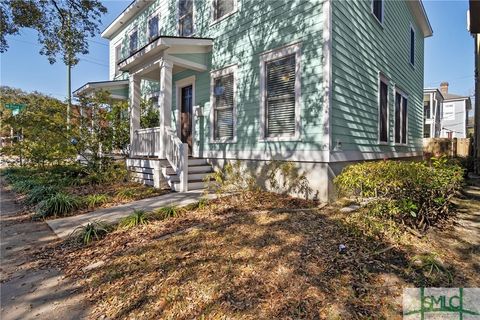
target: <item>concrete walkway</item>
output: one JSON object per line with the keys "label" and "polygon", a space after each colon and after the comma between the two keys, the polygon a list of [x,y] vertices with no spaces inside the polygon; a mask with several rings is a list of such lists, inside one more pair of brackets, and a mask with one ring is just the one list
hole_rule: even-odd
{"label": "concrete walkway", "polygon": [[129,215],[135,210],[143,210],[147,212],[166,206],[174,206],[179,207],[198,202],[202,197],[213,198],[216,196],[212,195],[205,196],[204,192],[200,190],[198,191],[192,191],[181,193],[171,193],[151,198],[144,199],[121,205],[114,207],[106,208],[83,214],[70,217],[56,219],[47,221],[48,224],[58,237],[64,239],[71,235],[74,230],[80,226],[82,226],[94,221],[100,221],[111,224],[117,223],[119,221],[123,218]]}
{"label": "concrete walkway", "polygon": [[57,240],[56,236],[43,221],[34,222],[29,219],[28,213],[21,214],[22,206],[15,202],[15,194],[5,190],[1,180],[0,199],[0,320],[35,319],[53,320],[58,319],[84,319],[90,310],[90,306],[86,303],[86,299],[77,284],[73,280],[65,279],[62,272],[56,269],[39,265],[36,257],[33,252]]}

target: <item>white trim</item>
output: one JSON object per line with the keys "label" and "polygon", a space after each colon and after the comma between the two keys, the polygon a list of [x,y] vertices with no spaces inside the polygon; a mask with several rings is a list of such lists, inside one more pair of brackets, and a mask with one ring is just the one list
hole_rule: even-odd
{"label": "white trim", "polygon": [[211,11],[211,19],[210,26],[214,25],[226,19],[234,14],[238,11],[238,1],[240,0],[233,0],[234,4],[233,9],[231,12],[227,13],[221,17],[217,19],[215,19],[215,5],[218,0],[211,0],[210,13]]}
{"label": "white trim", "polygon": [[[119,39],[113,44],[114,58],[113,79],[119,75],[123,73],[120,69],[120,67],[118,64],[119,60],[120,62],[122,58],[122,52],[123,46],[122,39]],[[117,61],[117,55],[116,57],[118,47],[120,47],[120,54]]]}
{"label": "white trim", "polygon": [[374,0],[371,0],[371,9],[370,11],[373,16],[379,25],[383,28],[383,24],[385,20],[385,12],[384,10],[386,2],[385,0],[381,0],[382,6],[381,16],[381,20],[375,15],[374,10]]}
{"label": "white trim", "polygon": [[423,155],[423,150],[401,152],[391,151],[384,152],[364,151],[353,150],[349,151],[330,152],[329,150],[283,150],[279,152],[273,152],[268,147],[262,150],[244,150],[240,151],[220,150],[216,151],[212,150],[203,151],[202,157],[212,159],[256,160],[261,161],[279,160],[316,163],[329,163],[355,161],[390,159],[412,157],[419,157]]}
{"label": "white trim", "polygon": [[[154,37],[156,37],[160,36],[161,32],[160,33],[161,19],[161,8],[158,8],[148,15],[147,20],[146,18],[147,27],[146,34],[147,32],[147,37],[146,37],[149,43]],[[152,37],[150,34],[150,20],[155,16],[157,16],[158,19],[157,24],[157,35],[156,35]]]}
{"label": "white trim", "polygon": [[[378,133],[377,143],[381,145],[388,145],[390,142],[390,107],[389,102],[390,104],[389,94],[390,82],[388,78],[381,72],[378,73],[377,94],[377,103],[378,121],[378,125],[377,129]],[[380,133],[381,117],[380,111],[381,107],[381,90],[380,90],[382,82],[387,85],[387,137],[387,141],[381,141],[380,139],[381,131]]]}
{"label": "white trim", "polygon": [[328,151],[332,149],[332,141],[333,137],[331,130],[330,116],[332,108],[333,88],[332,65],[332,0],[327,0],[324,2],[323,13],[323,42],[322,49],[324,58],[323,73],[323,85],[325,93],[323,99],[323,123],[324,141],[326,141]]}
{"label": "white trim", "polygon": [[[409,96],[401,89],[396,85],[395,84],[394,97],[394,113],[393,122],[394,120],[393,141],[394,145],[399,146],[407,146],[409,142],[408,136],[409,130],[409,120],[408,122],[409,114],[409,108],[410,110],[409,101]],[[400,128],[400,142],[396,143],[396,119],[395,115],[396,101],[396,95],[397,93],[401,95],[402,99],[406,99],[407,101],[407,105],[406,120],[405,124],[406,128],[406,136],[405,143],[402,143],[402,128]],[[403,121],[403,100],[400,106],[401,110],[400,111],[400,117]]]}
{"label": "white trim", "polygon": [[[224,68],[215,70],[210,73],[210,113],[209,117],[210,123],[210,143],[237,143],[237,81],[238,77],[237,72],[237,66],[236,64]],[[214,95],[213,91],[215,83],[216,78],[224,76],[229,74],[233,74],[233,111],[232,109],[233,117],[233,139],[225,139],[215,140],[214,133],[215,127],[214,118]]]}
{"label": "white trim", "polygon": [[[300,141],[301,123],[301,45],[300,41],[296,43],[279,48],[267,51],[260,54],[260,131],[259,142],[271,141]],[[270,137],[265,136],[266,131],[265,112],[265,97],[266,93],[265,86],[265,64],[270,61],[280,59],[291,54],[295,54],[295,130],[295,134],[292,136]]]}
{"label": "white trim", "polygon": [[[181,109],[180,111],[181,105],[181,89],[190,85],[192,86],[192,117],[194,117],[193,108],[196,104],[195,97],[195,88],[196,76],[191,76],[186,78],[175,81],[176,103],[176,125],[177,136],[181,139]],[[192,140],[194,139],[192,131]],[[192,125],[193,127],[193,120]]]}

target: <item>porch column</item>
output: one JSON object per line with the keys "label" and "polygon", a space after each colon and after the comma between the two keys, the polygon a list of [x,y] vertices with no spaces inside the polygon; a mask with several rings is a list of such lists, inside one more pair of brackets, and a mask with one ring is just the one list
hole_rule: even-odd
{"label": "porch column", "polygon": [[140,101],[141,97],[140,84],[140,78],[138,75],[130,74],[129,77],[129,81],[130,103],[129,107],[130,109],[130,154],[131,156],[135,155],[135,151],[137,146],[135,146],[135,141],[139,141],[135,139],[135,133],[140,127]]}
{"label": "porch column", "polygon": [[160,129],[161,138],[160,141],[160,153],[159,157],[165,160],[166,156],[166,139],[168,138],[166,134],[166,128],[171,127],[172,99],[172,73],[173,65],[171,61],[164,59],[160,60],[160,89],[158,105],[159,105]]}

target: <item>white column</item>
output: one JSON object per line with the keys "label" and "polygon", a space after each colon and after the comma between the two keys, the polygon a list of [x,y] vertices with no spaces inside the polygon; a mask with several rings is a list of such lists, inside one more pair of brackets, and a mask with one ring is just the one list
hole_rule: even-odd
{"label": "white column", "polygon": [[140,101],[141,97],[140,82],[140,77],[132,74],[130,74],[129,79],[130,104],[129,109],[130,107],[130,141],[131,147],[130,152],[131,156],[134,155],[135,149],[135,141],[139,141],[135,139],[136,132],[140,127]]}
{"label": "white column", "polygon": [[173,65],[169,60],[162,59],[160,63],[160,89],[158,105],[159,105],[160,123],[160,132],[161,136],[160,145],[160,158],[165,159],[166,157],[166,127],[171,127],[172,99],[172,73]]}

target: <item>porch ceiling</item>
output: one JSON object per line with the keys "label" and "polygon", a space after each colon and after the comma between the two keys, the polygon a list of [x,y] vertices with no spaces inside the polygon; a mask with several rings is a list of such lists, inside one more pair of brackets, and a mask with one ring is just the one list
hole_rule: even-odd
{"label": "porch ceiling", "polygon": [[[213,43],[212,38],[173,37],[160,36],[130,55],[129,57],[123,60],[118,63],[120,70],[130,72],[138,69],[145,65],[151,64],[161,57],[168,53],[206,53],[211,51]],[[187,64],[182,65],[182,59],[177,59],[173,62],[180,68],[190,68],[191,64],[185,65]],[[198,68],[203,70],[203,66],[199,65]]]}

